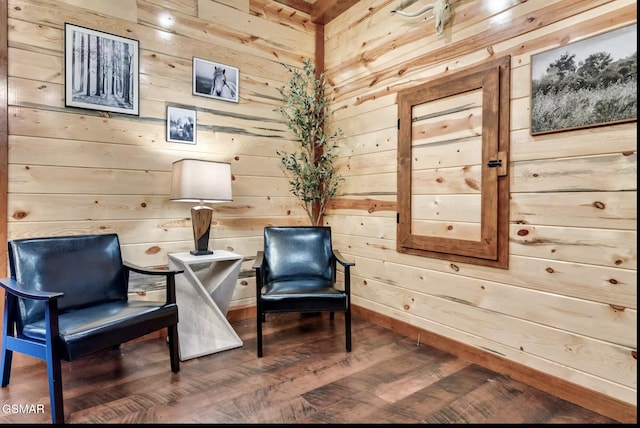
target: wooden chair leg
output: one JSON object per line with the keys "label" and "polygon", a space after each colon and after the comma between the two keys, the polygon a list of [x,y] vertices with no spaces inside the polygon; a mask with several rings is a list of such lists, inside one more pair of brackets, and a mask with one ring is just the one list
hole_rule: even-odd
{"label": "wooden chair leg", "polygon": [[13,350],[8,349],[7,341],[7,337],[14,335],[14,325],[15,313],[17,301],[16,297],[5,292],[5,296],[4,303],[5,307],[3,319],[2,334],[2,352],[0,364],[1,376],[1,386],[4,387],[8,385],[10,380],[10,375],[12,362]]}
{"label": "wooden chair leg", "polygon": [[265,319],[265,315],[264,313],[262,314],[258,314],[257,318],[256,316],[257,322],[257,354],[258,358],[261,358],[263,354],[262,343],[262,323],[263,323]]}
{"label": "wooden chair leg", "polygon": [[176,373],[180,370],[178,334],[177,331],[177,326],[173,325],[168,327],[168,341],[170,356],[171,368],[172,372]]}
{"label": "wooden chair leg", "polygon": [[47,355],[47,369],[49,388],[51,412],[52,416],[52,423],[57,424],[65,424],[64,413],[64,408],[62,382],[61,367],[61,361],[54,351],[48,346],[46,351]]}
{"label": "wooden chair leg", "polygon": [[3,337],[2,355],[0,364],[1,376],[1,382],[2,380],[1,386],[4,387],[8,385],[10,380],[10,376],[12,361],[13,351],[6,348],[6,337]]}
{"label": "wooden chair leg", "polygon": [[346,344],[346,348],[347,352],[351,352],[352,348],[351,333],[351,317],[350,308],[346,310],[345,315],[345,328]]}
{"label": "wooden chair leg", "polygon": [[63,393],[61,367],[61,358],[58,349],[58,345],[57,341],[59,337],[58,314],[57,300],[52,299],[47,301],[45,309],[45,324],[47,328],[44,346],[44,359],[46,360],[49,389],[52,420],[53,424],[65,424]]}

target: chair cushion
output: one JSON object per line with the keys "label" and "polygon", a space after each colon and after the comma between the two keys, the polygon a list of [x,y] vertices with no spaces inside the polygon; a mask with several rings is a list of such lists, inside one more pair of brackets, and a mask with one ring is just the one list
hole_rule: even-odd
{"label": "chair cushion", "polygon": [[[68,309],[75,309],[111,301],[126,301],[128,288],[122,261],[118,236],[114,234],[57,237],[32,238],[10,241],[10,266],[13,278],[32,289],[46,291],[64,292],[64,296],[58,300],[58,308],[61,312]],[[20,306],[23,323],[28,324],[44,319],[44,301],[36,301],[24,300]]]}
{"label": "chair cushion", "polygon": [[332,287],[331,280],[313,279],[298,279],[268,282],[262,289],[262,309],[264,312],[275,311],[282,312],[286,311],[297,312],[338,311],[344,311],[347,307],[347,298],[346,294]]}
{"label": "chair cushion", "polygon": [[[167,325],[174,324],[178,321],[178,310],[176,304],[170,304],[166,305],[162,302],[144,301],[118,301],[104,303],[90,307],[63,312],[59,314],[60,352],[65,360],[70,361],[92,352],[107,348],[158,330],[159,323]],[[23,333],[26,337],[44,341],[46,332],[44,319],[24,326]]]}
{"label": "chair cushion", "polygon": [[266,282],[295,280],[296,278],[309,277],[320,278],[328,281],[332,279],[332,267],[331,263],[332,257],[331,234],[330,227],[312,227],[292,226],[290,227],[266,227],[264,233],[264,253],[266,264],[264,273]]}

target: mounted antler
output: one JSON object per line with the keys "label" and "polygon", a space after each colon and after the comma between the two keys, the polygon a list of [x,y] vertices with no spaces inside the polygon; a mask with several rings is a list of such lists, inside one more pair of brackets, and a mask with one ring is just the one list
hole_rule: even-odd
{"label": "mounted antler", "polygon": [[449,21],[451,14],[450,6],[447,0],[436,0],[433,4],[427,5],[415,12],[405,12],[401,10],[393,10],[390,12],[409,17],[415,17],[433,9],[433,12],[435,20],[435,30],[438,35],[442,35],[444,31],[444,25]]}

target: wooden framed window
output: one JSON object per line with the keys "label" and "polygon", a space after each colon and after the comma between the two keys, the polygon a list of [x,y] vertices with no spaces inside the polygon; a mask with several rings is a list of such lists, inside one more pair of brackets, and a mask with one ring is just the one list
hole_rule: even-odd
{"label": "wooden framed window", "polygon": [[397,248],[399,252],[508,269],[509,186],[508,170],[510,95],[510,56],[472,67],[398,93],[398,209]]}

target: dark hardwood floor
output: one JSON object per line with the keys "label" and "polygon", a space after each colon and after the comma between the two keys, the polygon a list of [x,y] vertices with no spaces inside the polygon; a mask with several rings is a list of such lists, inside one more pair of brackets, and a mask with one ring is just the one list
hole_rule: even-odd
{"label": "dark hardwood floor", "polygon": [[[180,373],[171,374],[166,343],[161,338],[125,344],[118,350],[108,350],[71,363],[63,363],[63,382],[66,422],[94,424],[113,423],[206,423],[210,424],[251,423],[303,424],[308,423],[344,424],[487,423],[617,423],[610,419],[491,371],[358,318],[353,319],[353,351],[345,353],[343,316],[338,313],[332,322],[327,315],[280,314],[268,317],[264,330],[264,358],[257,359],[255,344],[255,318],[232,322],[244,342],[243,347],[182,362]],[[0,389],[0,424],[21,423],[51,423],[45,363],[38,363],[34,366],[14,368],[10,385]],[[44,405],[44,413],[12,413],[7,405]]]}

